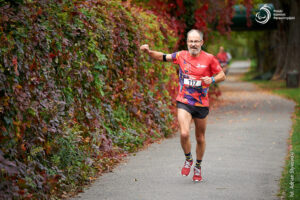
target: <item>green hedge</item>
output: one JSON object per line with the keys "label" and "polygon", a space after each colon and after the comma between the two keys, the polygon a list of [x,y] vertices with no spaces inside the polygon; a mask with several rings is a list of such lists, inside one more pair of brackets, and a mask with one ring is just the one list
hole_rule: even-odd
{"label": "green hedge", "polygon": [[22,1],[0,1],[0,6],[0,136],[0,198],[26,199],[46,199],[66,196],[66,192],[75,191],[90,181],[100,172],[107,170],[122,157],[123,153],[135,151],[139,147],[155,138],[165,136],[171,133],[174,122],[170,108],[176,86],[176,70],[170,65],[151,61],[148,56],[141,55],[139,45],[146,43],[160,51],[171,52],[176,42],[176,35],[159,19],[149,11],[145,11],[117,0],[79,1],[66,0]]}

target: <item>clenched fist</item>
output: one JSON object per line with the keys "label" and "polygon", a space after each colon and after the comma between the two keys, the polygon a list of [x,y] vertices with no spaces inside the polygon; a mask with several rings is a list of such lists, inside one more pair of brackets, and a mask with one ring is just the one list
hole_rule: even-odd
{"label": "clenched fist", "polygon": [[140,49],[142,51],[148,53],[150,52],[149,45],[147,44],[145,44],[141,46]]}
{"label": "clenched fist", "polygon": [[211,77],[205,76],[206,77],[202,77],[201,79],[204,83],[209,85],[210,84],[212,83],[212,78]]}

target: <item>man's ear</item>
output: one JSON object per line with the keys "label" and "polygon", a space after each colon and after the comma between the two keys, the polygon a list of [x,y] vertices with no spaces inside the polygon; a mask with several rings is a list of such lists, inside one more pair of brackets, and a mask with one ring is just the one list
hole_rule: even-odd
{"label": "man's ear", "polygon": [[204,44],[204,40],[201,40],[201,44],[200,42],[201,46]]}

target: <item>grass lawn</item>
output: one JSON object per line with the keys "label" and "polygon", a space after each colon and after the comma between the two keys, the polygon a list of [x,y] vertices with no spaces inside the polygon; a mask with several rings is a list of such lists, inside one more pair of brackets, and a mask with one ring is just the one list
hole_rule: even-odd
{"label": "grass lawn", "polygon": [[293,200],[300,199],[300,88],[286,88],[285,81],[252,81],[250,80],[253,76],[255,72],[250,72],[245,75],[244,80],[252,82],[256,84],[260,87],[267,90],[271,91],[276,94],[278,94],[287,98],[291,99],[296,102],[295,115],[293,121],[293,128],[292,133],[289,144],[293,148],[289,149],[289,153],[286,160],[286,165],[284,170],[282,176],[280,183],[280,196],[284,196],[286,200]]}
{"label": "grass lawn", "polygon": [[281,182],[281,193],[289,200],[296,199],[300,199],[300,88],[293,89],[285,88],[271,90],[275,93],[282,95],[286,97],[294,100],[297,104],[295,112],[295,116],[293,125],[293,129],[291,139],[292,149],[290,149],[289,156],[287,160],[285,170],[282,177]]}

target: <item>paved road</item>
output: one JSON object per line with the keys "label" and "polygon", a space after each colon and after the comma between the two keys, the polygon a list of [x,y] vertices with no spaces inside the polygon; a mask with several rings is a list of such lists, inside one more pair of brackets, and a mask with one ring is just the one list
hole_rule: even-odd
{"label": "paved road", "polygon": [[[279,189],[279,181],[284,164],[284,160],[287,153],[287,140],[291,126],[291,116],[294,109],[294,103],[277,96],[261,91],[252,84],[238,81],[239,75],[247,70],[248,62],[234,62],[232,66],[227,80],[221,86],[223,93],[220,103],[222,106],[211,111],[206,135],[207,141],[207,150],[202,165],[204,181],[197,183],[192,182],[192,175],[183,178],[180,173],[184,158],[180,145],[178,134],[173,138],[165,140],[160,144],[153,144],[147,149],[138,153],[134,156],[129,157],[128,162],[121,164],[111,173],[104,174],[88,189],[73,200],[90,200],[197,200],[267,200],[280,199],[276,195]],[[195,140],[192,136],[193,150],[195,147]]]}

